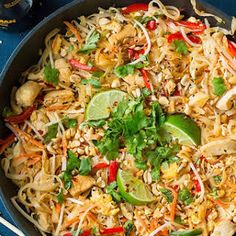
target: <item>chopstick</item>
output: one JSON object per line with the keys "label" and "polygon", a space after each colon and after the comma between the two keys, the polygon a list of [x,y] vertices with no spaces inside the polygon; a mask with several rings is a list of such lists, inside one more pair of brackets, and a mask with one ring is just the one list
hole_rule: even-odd
{"label": "chopstick", "polygon": [[0,216],[0,223],[5,226],[5,227],[9,229],[17,235],[20,236],[26,236],[22,233],[24,232],[22,232],[17,228],[13,225]]}

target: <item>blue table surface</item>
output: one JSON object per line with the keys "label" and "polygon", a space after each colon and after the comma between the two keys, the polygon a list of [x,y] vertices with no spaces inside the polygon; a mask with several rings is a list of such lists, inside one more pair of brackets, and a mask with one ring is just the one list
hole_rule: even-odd
{"label": "blue table surface", "polygon": [[[7,31],[0,31],[0,72],[1,72],[8,59],[13,51],[28,32],[29,31],[27,31],[20,33],[11,33]],[[38,14],[41,18],[48,15],[49,14],[58,8],[66,4],[67,3],[71,2],[71,0],[50,0],[43,4],[41,9],[39,9],[39,14]],[[205,0],[205,1],[210,3],[220,9],[226,13],[230,15],[236,15],[236,7],[235,0],[224,0],[226,1],[218,0]],[[0,225],[0,235],[5,236],[15,236],[15,234],[11,232],[7,229],[4,226]],[[0,202],[0,213],[1,211],[3,217],[10,222],[12,222],[11,218],[4,208],[4,207],[1,201]]]}

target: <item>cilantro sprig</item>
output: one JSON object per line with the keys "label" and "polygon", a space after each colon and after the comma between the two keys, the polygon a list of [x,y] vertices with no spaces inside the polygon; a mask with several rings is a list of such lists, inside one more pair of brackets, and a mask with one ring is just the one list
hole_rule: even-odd
{"label": "cilantro sprig", "polygon": [[188,54],[188,48],[186,44],[183,40],[174,40],[173,43],[174,46],[176,51],[177,52],[181,54],[186,55]]}
{"label": "cilantro sprig", "polygon": [[54,68],[52,68],[49,64],[45,66],[44,71],[44,79],[47,83],[55,85],[58,85],[59,81],[59,70]]}
{"label": "cilantro sprig", "polygon": [[213,89],[213,93],[217,96],[222,96],[227,89],[226,84],[225,86],[224,79],[221,77],[215,77],[214,79],[213,77],[212,83]]}
{"label": "cilantro sprig", "polygon": [[99,42],[100,36],[99,32],[95,31],[88,37],[88,38],[85,43],[85,45],[84,45],[80,48],[78,52],[81,53],[87,54],[91,52],[95,49],[96,49],[97,45],[98,40]]}

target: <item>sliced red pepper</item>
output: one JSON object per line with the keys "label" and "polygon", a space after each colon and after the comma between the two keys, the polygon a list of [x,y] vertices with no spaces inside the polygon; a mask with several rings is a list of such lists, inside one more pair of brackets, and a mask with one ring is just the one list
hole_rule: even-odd
{"label": "sliced red pepper", "polygon": [[122,11],[123,14],[128,14],[133,12],[142,11],[147,11],[148,9],[148,4],[144,3],[134,3],[136,4],[132,4],[128,6],[123,8]]}
{"label": "sliced red pepper", "polygon": [[34,110],[35,110],[35,106],[34,105],[28,108],[20,114],[19,115],[15,115],[9,116],[4,119],[7,122],[17,124],[22,123],[29,118]]}
{"label": "sliced red pepper", "polygon": [[170,43],[171,43],[175,40],[184,40],[184,38],[180,32],[175,32],[177,33],[169,34],[167,38],[169,44]]}
{"label": "sliced red pepper", "polygon": [[153,31],[157,28],[157,24],[155,20],[151,20],[147,22],[146,27],[148,29],[151,31]]}
{"label": "sliced red pepper", "polygon": [[79,235],[82,236],[90,236],[91,232],[91,230],[85,230]]}
{"label": "sliced red pepper", "polygon": [[[168,42],[168,43],[172,43],[175,40],[181,40],[185,41],[185,40],[182,34],[180,33],[182,32],[175,32],[177,33],[169,34],[167,38]],[[197,44],[201,43],[201,39],[198,36],[194,35],[189,35],[186,37],[190,38],[188,39],[194,43],[198,43]]]}
{"label": "sliced red pepper", "polygon": [[201,188],[200,184],[198,180],[193,180],[196,191],[197,192],[201,192]]}
{"label": "sliced red pepper", "polygon": [[134,50],[136,49],[129,48],[128,51],[128,55],[130,59],[137,59],[141,56],[140,55],[144,54],[145,50],[144,52],[144,49],[138,50]]}
{"label": "sliced red pepper", "polygon": [[232,41],[228,40],[228,48],[229,50],[231,55],[236,58],[236,47],[234,43]]}
{"label": "sliced red pepper", "polygon": [[112,183],[112,182],[116,181],[117,173],[119,167],[119,163],[116,161],[111,161],[109,166],[109,170],[108,183]]}
{"label": "sliced red pepper", "polygon": [[177,89],[176,88],[172,95],[173,96],[180,96],[180,91]]}
{"label": "sliced red pepper", "polygon": [[66,233],[62,236],[72,236],[72,235],[69,231],[68,233]]}
{"label": "sliced red pepper", "polygon": [[175,22],[176,25],[183,26],[190,29],[195,30],[202,31],[206,29],[206,25],[201,22],[196,22],[182,21],[178,21],[180,22]]}
{"label": "sliced red pepper", "polygon": [[94,172],[99,170],[102,169],[109,167],[109,164],[105,163],[99,163],[95,165],[94,165],[92,169]]}
{"label": "sliced red pepper", "polygon": [[75,59],[69,59],[69,63],[70,63],[72,67],[83,70],[88,71],[96,71],[97,69],[98,68],[88,66],[88,65],[82,63]]}
{"label": "sliced red pepper", "polygon": [[140,69],[140,71],[142,75],[146,88],[149,88],[147,89],[151,90],[151,86],[149,80],[148,74],[146,70],[144,69]]}
{"label": "sliced red pepper", "polygon": [[124,228],[122,227],[114,227],[112,228],[108,228],[104,229],[101,231],[101,235],[105,235],[109,234],[120,233],[124,232]]}

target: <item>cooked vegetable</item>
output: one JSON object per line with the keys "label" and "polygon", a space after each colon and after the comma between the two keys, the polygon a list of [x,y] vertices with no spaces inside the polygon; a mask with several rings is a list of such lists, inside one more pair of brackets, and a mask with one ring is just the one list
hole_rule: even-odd
{"label": "cooked vegetable", "polygon": [[47,83],[55,85],[58,85],[59,81],[59,73],[58,69],[53,68],[49,65],[46,65],[44,71],[44,79]]}

